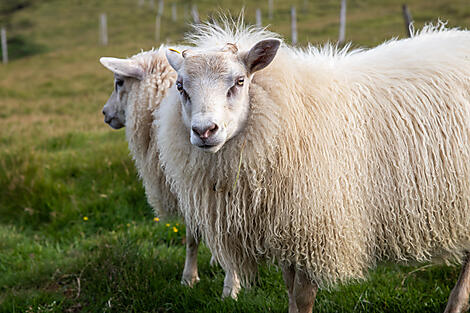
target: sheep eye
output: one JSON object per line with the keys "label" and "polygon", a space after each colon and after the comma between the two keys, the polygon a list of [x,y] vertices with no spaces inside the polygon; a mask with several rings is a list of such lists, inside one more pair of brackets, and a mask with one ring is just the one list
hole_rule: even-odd
{"label": "sheep eye", "polygon": [[181,82],[177,82],[176,85],[177,90],[180,92],[184,91],[183,90],[183,86]]}
{"label": "sheep eye", "polygon": [[123,80],[116,80],[116,86],[121,87],[123,86],[124,82]]}
{"label": "sheep eye", "polygon": [[236,83],[238,86],[243,86],[244,82],[244,78],[242,76],[240,79],[239,77]]}

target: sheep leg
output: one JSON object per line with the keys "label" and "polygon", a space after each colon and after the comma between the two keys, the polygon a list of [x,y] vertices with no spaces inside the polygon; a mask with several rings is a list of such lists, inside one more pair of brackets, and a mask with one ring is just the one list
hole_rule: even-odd
{"label": "sheep leg", "polygon": [[[223,285],[222,299],[229,297],[236,300],[239,290],[241,289],[240,282],[236,273],[236,272],[230,269],[226,269],[224,268],[225,273],[224,286]],[[210,262],[210,266],[216,266],[219,264],[218,263],[216,259],[212,254]]]}
{"label": "sheep leg", "polygon": [[470,252],[467,252],[467,256],[463,265],[457,282],[450,294],[444,313],[456,313],[465,312],[468,310],[469,306],[470,280]]}
{"label": "sheep leg", "polygon": [[302,270],[296,269],[295,272],[295,277],[293,290],[293,294],[295,301],[297,307],[298,313],[311,313],[313,308],[314,303],[318,288],[316,284],[311,282],[311,281],[308,277]]}
{"label": "sheep leg", "polygon": [[224,287],[223,288],[222,298],[230,297],[234,299],[237,299],[237,295],[241,287],[240,286],[240,282],[236,273],[236,272],[230,269],[224,269],[225,271]]}
{"label": "sheep leg", "polygon": [[210,266],[213,267],[217,266],[218,264],[218,263],[215,257],[212,255],[210,261]]}
{"label": "sheep leg", "polygon": [[289,305],[289,313],[296,313],[298,312],[296,303],[293,292],[294,288],[295,274],[295,267],[291,265],[292,266],[283,266],[282,269],[283,277],[288,291]]}
{"label": "sheep leg", "polygon": [[184,268],[181,283],[190,287],[192,287],[195,283],[199,282],[200,279],[198,275],[197,264],[197,254],[198,250],[199,242],[192,234],[189,229],[189,227],[186,227],[186,256]]}

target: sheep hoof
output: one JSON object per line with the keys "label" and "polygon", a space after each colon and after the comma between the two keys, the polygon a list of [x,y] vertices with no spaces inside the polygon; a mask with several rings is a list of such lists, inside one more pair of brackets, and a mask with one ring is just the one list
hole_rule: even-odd
{"label": "sheep hoof", "polygon": [[181,284],[192,288],[194,285],[200,281],[200,279],[197,275],[195,276],[189,276],[187,277],[183,276],[181,282]]}
{"label": "sheep hoof", "polygon": [[238,291],[236,288],[228,287],[229,286],[224,286],[222,295],[222,299],[231,298],[235,300],[237,299]]}
{"label": "sheep hoof", "polygon": [[222,299],[230,297],[235,300],[237,299],[238,292],[239,292],[241,288],[240,283],[238,276],[235,271],[230,270],[226,270],[226,274],[225,275],[223,291],[222,295]]}
{"label": "sheep hoof", "polygon": [[222,296],[222,299],[228,298],[229,297],[235,300],[237,299],[237,296],[241,288],[237,277],[235,277],[235,281],[232,281],[231,284],[224,284]]}

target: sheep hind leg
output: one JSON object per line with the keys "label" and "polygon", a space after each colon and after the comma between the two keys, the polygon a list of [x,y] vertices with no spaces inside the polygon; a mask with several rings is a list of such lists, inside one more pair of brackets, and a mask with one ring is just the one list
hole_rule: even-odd
{"label": "sheep hind leg", "polygon": [[296,313],[298,312],[296,303],[294,295],[294,291],[295,271],[295,267],[292,265],[288,266],[283,266],[282,269],[283,277],[288,291],[289,307],[289,313]]}
{"label": "sheep hind leg", "polygon": [[469,307],[470,281],[470,252],[467,252],[466,258],[461,270],[458,280],[451,292],[445,309],[444,313],[455,313],[466,312]]}
{"label": "sheep hind leg", "polygon": [[197,254],[198,250],[199,242],[192,234],[189,229],[189,227],[186,227],[186,256],[184,268],[182,277],[181,282],[184,285],[191,287],[200,280],[198,275],[197,262]]}
{"label": "sheep hind leg", "polygon": [[295,272],[295,276],[293,292],[298,312],[299,313],[311,313],[314,305],[314,303],[318,289],[318,286],[314,283],[312,283],[308,276],[302,271],[296,268]]}

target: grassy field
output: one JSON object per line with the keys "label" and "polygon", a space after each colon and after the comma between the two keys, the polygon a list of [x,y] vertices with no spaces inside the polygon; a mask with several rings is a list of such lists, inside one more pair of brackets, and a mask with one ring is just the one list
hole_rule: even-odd
{"label": "grassy field", "polygon": [[[98,63],[99,56],[128,56],[158,44],[154,42],[154,22],[156,9],[137,6],[138,0],[41,0],[15,14],[7,27],[11,39],[10,64],[0,67],[0,312],[287,312],[287,296],[280,271],[275,266],[261,266],[259,278],[254,287],[241,293],[238,301],[220,299],[223,281],[223,270],[209,266],[210,253],[206,247],[201,248],[199,261],[201,282],[192,289],[179,285],[184,261],[184,227],[179,220],[155,221],[128,153],[123,130],[113,131],[103,123],[101,109],[112,89],[112,75]],[[385,264],[370,272],[369,280],[318,292],[315,312],[441,312],[459,271],[456,267],[421,265],[407,267]],[[267,1],[222,1],[177,2],[178,22],[171,22],[170,1],[166,1],[162,25],[162,37],[169,42],[179,42],[187,28],[188,8],[197,3],[202,19],[222,8],[236,13],[244,6],[248,22],[254,22],[254,11],[259,5],[263,11],[263,22],[289,39],[289,11],[292,4],[298,8],[299,41],[303,44],[337,40],[339,1],[274,1],[275,12],[272,21],[267,18]],[[405,37],[400,1],[349,1],[347,37],[356,46],[372,46],[394,36]],[[470,27],[470,6],[467,0],[443,1],[416,0],[408,2],[417,27],[440,18],[449,21],[449,26]],[[98,17],[103,11],[108,14],[109,46],[103,47],[98,44]]]}

